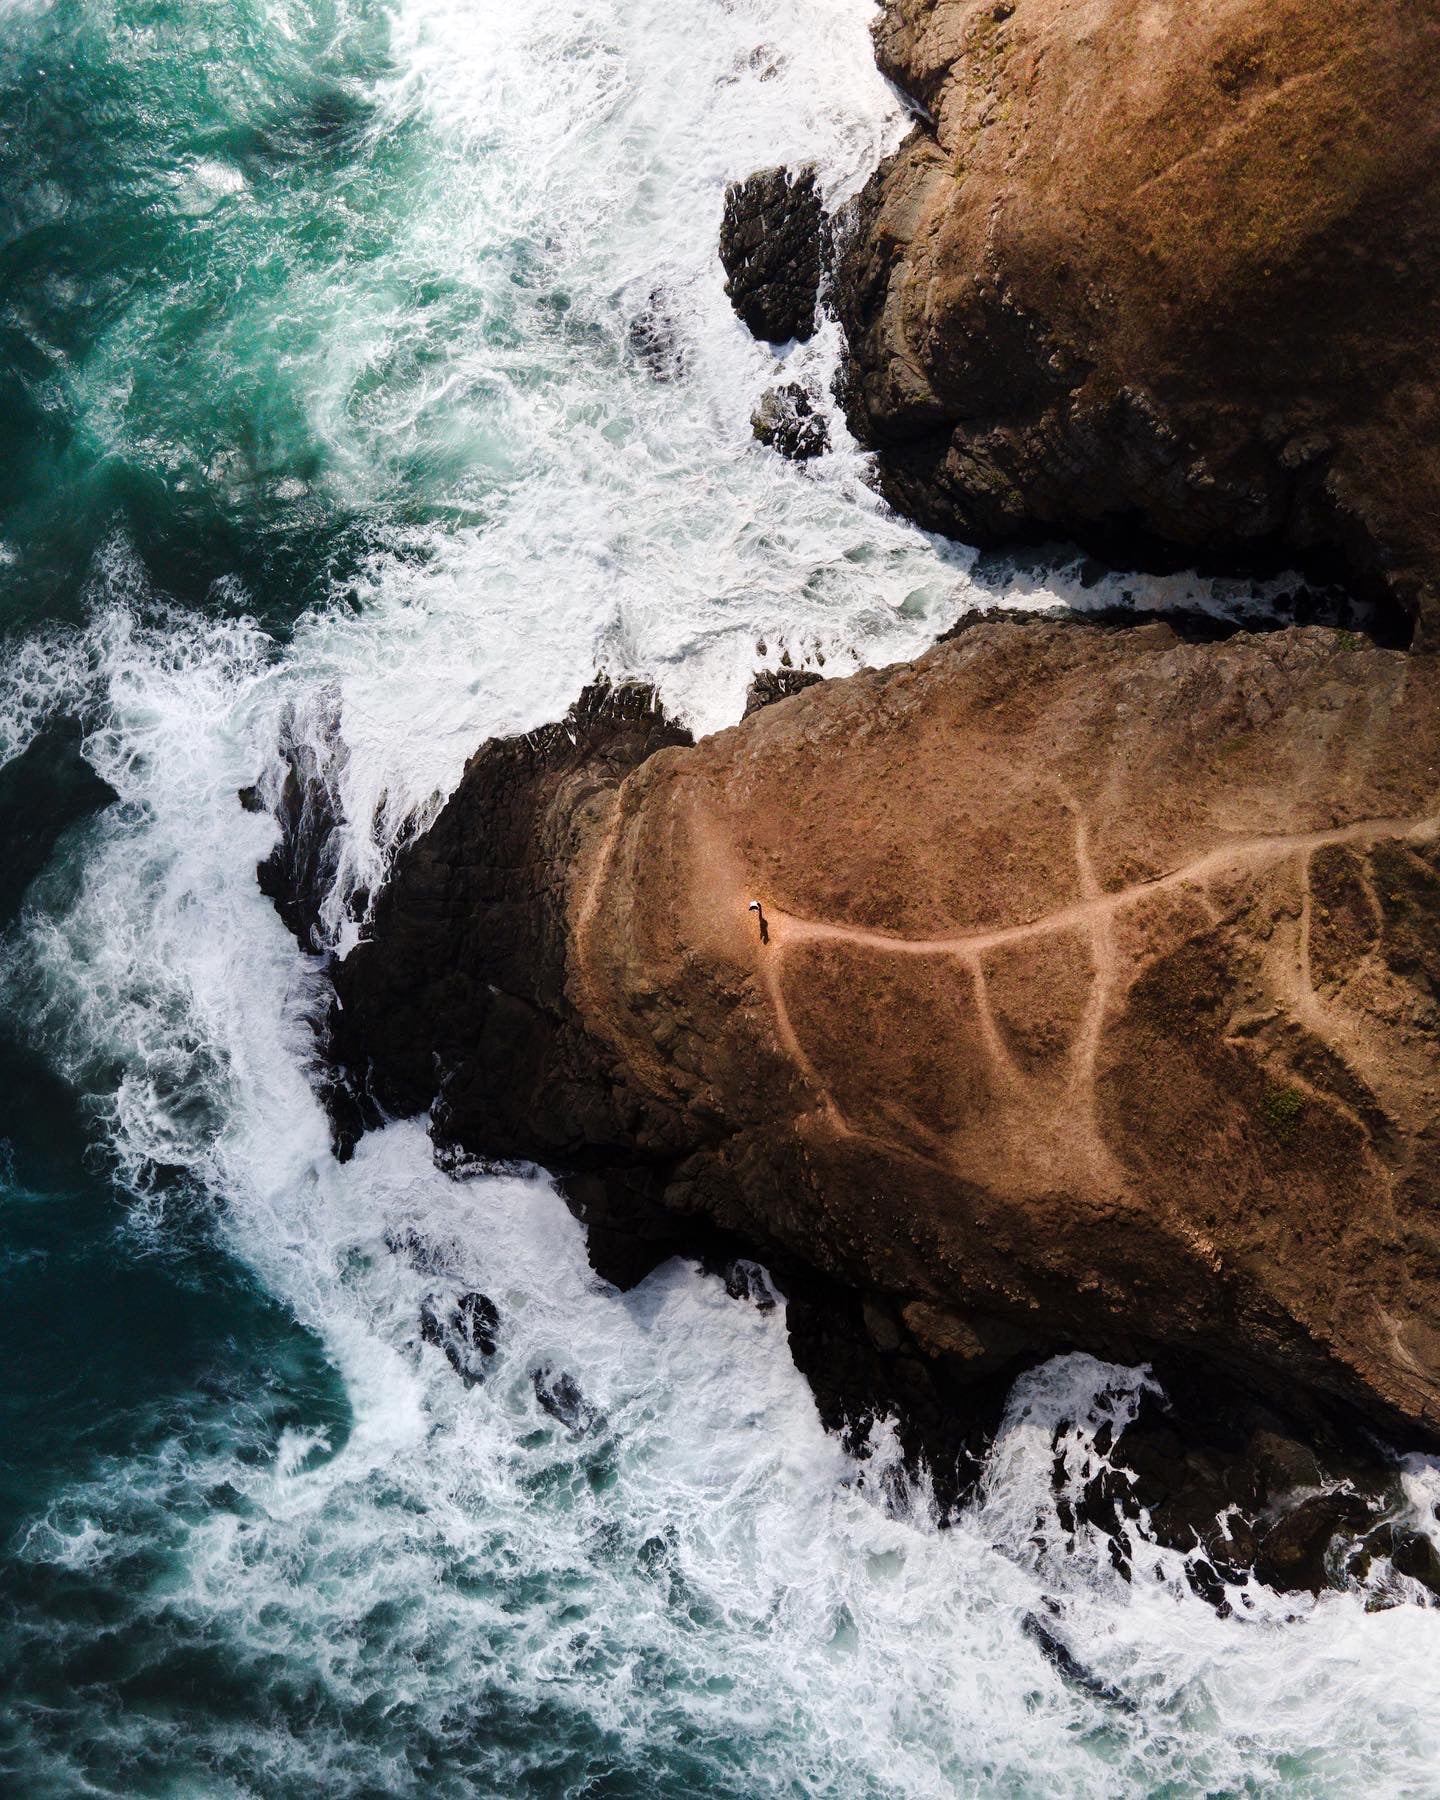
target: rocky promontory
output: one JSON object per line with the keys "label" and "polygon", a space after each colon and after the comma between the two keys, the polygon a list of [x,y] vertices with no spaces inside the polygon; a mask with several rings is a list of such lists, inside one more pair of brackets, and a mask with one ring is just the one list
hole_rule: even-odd
{"label": "rocky promontory", "polygon": [[914,1348],[975,1379],[1066,1346],[1132,1359],[1168,1351],[1290,1405],[1310,1395],[1351,1407],[1416,1441],[1440,1434],[1440,1059],[1440,709],[1425,661],[1319,627],[1190,643],[1161,623],[1125,630],[988,620],[905,666],[809,687],[694,745],[635,690],[595,691],[562,727],[482,747],[434,827],[401,858],[365,939],[336,972],[341,1058],[388,1112],[434,1109],[438,1134],[484,1155],[534,1159],[560,1171],[613,1266],[632,1276],[669,1250],[684,1219],[790,1255],[882,1303]]}
{"label": "rocky promontory", "polygon": [[1210,0],[887,0],[875,32],[879,64],[926,115],[868,185],[847,225],[833,290],[852,353],[846,397],[854,429],[877,450],[886,495],[925,524],[979,545],[1063,535],[1126,564],[1207,560],[1247,566],[1304,559],[1417,620],[1425,643],[1440,625],[1440,14],[1415,0]]}
{"label": "rocky promontory", "polygon": [[[1158,1539],[1191,1550],[1217,1596],[1227,1567],[1310,1588],[1379,1559],[1440,1592],[1440,1554],[1394,1493],[1382,1445],[1440,1446],[1440,698],[1427,649],[1439,636],[1440,26],[1419,6],[1111,0],[888,0],[875,33],[881,65],[915,101],[919,123],[840,221],[824,222],[812,171],[767,170],[729,189],[721,245],[732,302],[756,335],[783,344],[813,331],[826,254],[848,346],[842,398],[896,506],[978,545],[1068,535],[1126,562],[1306,563],[1376,601],[1381,641],[1314,626],[1199,640],[1176,625],[974,620],[913,664],[821,683],[798,673],[757,688],[741,724],[697,744],[641,688],[596,686],[548,730],[482,745],[432,827],[403,851],[357,946],[335,972],[330,1103],[341,1153],[380,1116],[429,1111],[440,1150],[544,1163],[588,1226],[592,1262],[625,1286],[677,1249],[703,1255],[751,1299],[750,1255],[779,1272],[793,1347],[832,1425],[896,1410],[936,1461],[962,1471],[1018,1370],[1063,1350],[1156,1364],[1180,1410],[1129,1430],[1126,1473],[1098,1471],[1072,1511],[1112,1525],[1142,1502]],[[753,419],[759,441],[801,459],[829,443],[807,388],[771,390]]]}

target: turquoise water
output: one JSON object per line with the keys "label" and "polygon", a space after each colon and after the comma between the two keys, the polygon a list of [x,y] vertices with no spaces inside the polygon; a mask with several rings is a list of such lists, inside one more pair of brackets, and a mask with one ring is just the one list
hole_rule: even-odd
{"label": "turquoise water", "polygon": [[[1350,1794],[1440,1792],[1436,1614],[1357,1592],[1295,1602],[1254,1590],[1220,1621],[1158,1551],[1126,1587],[1097,1543],[1066,1549],[1048,1479],[1057,1428],[1076,1456],[1140,1378],[1069,1358],[1018,1389],[980,1497],[943,1533],[923,1490],[868,1480],[824,1434],[786,1352],[783,1321],[676,1263],[624,1298],[592,1279],[577,1228],[541,1173],[444,1176],[419,1124],[389,1127],[339,1169],[306,1076],[320,965],[298,953],[253,882],[273,827],[236,805],[237,788],[276,775],[282,736],[310,745],[341,799],[347,826],[325,927],[342,948],[398,837],[430,815],[480,737],[554,718],[596,669],[645,675],[701,731],[735,718],[750,674],[785,655],[833,673],[914,653],[970,603],[1075,597],[1067,576],[999,578],[884,512],[838,419],[835,453],[801,472],[758,450],[747,420],[776,363],[730,316],[713,250],[725,181],[763,162],[815,156],[829,198],[852,190],[904,126],[869,57],[861,0],[537,0],[525,9],[443,0],[337,5],[57,2],[0,9],[0,1346],[5,1374],[0,1482],[0,1789],[22,1795]],[[466,1388],[418,1328],[426,1299],[481,1289],[501,1312],[500,1349],[486,1382]],[[1068,1686],[1021,1629],[1045,1598],[1067,1642],[1134,1710]],[[598,1415],[576,1436],[536,1404],[534,1369],[569,1371]],[[684,367],[662,383],[632,351],[630,323],[648,307],[670,320]],[[1097,590],[1225,607],[1229,591],[1180,578]],[[830,326],[786,370],[823,383],[838,349]]]}

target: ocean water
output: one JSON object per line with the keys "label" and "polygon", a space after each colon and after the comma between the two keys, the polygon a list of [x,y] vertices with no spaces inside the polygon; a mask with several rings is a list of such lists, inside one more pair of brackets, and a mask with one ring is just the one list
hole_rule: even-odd
{"label": "ocean water", "polygon": [[[306,1076],[322,965],[297,951],[253,880],[275,828],[236,802],[296,738],[327,768],[347,822],[325,929],[342,948],[398,840],[431,815],[480,738],[553,719],[596,670],[647,676],[698,731],[733,721],[752,672],[785,656],[833,674],[914,654],[968,606],[1096,599],[1230,608],[1249,591],[1187,578],[1141,581],[997,570],[889,515],[837,418],[832,455],[799,470],[754,445],[748,413],[777,372],[825,384],[838,354],[834,325],[777,359],[734,322],[714,252],[724,182],[772,161],[814,159],[832,201],[853,190],[905,128],[902,107],[869,60],[865,0],[316,0],[0,0],[0,1409],[0,1790],[22,1796],[1409,1795],[1440,1793],[1440,1616],[1398,1591],[1281,1598],[1251,1584],[1224,1620],[1191,1593],[1173,1553],[1142,1552],[1126,1584],[1098,1542],[1061,1531],[1050,1476],[1057,1440],[1078,1478],[1101,1422],[1125,1419],[1145,1374],[1067,1357],[1020,1383],[978,1495],[945,1530],[883,1429],[863,1470],[823,1430],[786,1350],[782,1305],[762,1310],[679,1261],[622,1297],[589,1274],[581,1234],[543,1173],[444,1175],[419,1121],[376,1132],[339,1168]],[[424,1303],[481,1289],[499,1309],[499,1350],[485,1382],[467,1387],[419,1330]],[[538,1405],[533,1372],[569,1373],[590,1409],[574,1430]],[[1067,1680],[1025,1631],[1038,1612],[1096,1680]],[[674,347],[660,369],[637,353],[631,325],[648,312]],[[1440,1487],[1418,1459],[1408,1477],[1418,1515]]]}

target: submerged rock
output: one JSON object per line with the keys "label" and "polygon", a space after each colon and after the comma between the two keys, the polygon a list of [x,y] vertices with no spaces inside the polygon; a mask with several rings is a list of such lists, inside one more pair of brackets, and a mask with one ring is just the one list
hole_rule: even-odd
{"label": "submerged rock", "polygon": [[720,256],[727,275],[726,290],[739,317],[755,337],[778,344],[794,340],[807,341],[813,334],[822,266],[823,216],[814,171],[808,168],[795,172],[779,167],[763,170],[727,187],[720,236]]}
{"label": "submerged rock", "polygon": [[791,461],[806,461],[825,454],[829,447],[828,426],[823,416],[815,411],[813,397],[801,383],[792,382],[767,391],[752,416],[752,431],[758,441]]}
{"label": "submerged rock", "polygon": [[887,0],[875,32],[879,64],[928,114],[871,180],[849,218],[834,288],[852,359],[842,388],[855,432],[877,449],[885,493],[924,524],[983,546],[1022,537],[1073,536],[1129,564],[1207,558],[1253,566],[1305,557],[1405,609],[1428,640],[1440,629],[1440,333],[1440,36],[1424,6],[1235,0],[1156,13],[1147,0],[1123,0],[1080,15],[1068,0]]}
{"label": "submerged rock", "polygon": [[532,1384],[540,1407],[575,1436],[582,1435],[595,1425],[599,1417],[598,1410],[586,1400],[578,1384],[570,1374],[546,1365],[532,1372]]}
{"label": "submerged rock", "polygon": [[1134,1712],[1134,1702],[1109,1683],[1097,1676],[1078,1659],[1053,1629],[1031,1611],[1022,1616],[1021,1629],[1037,1646],[1045,1657],[1068,1682],[1097,1699],[1122,1711]]}
{"label": "submerged rock", "polygon": [[422,1302],[420,1326],[422,1340],[442,1350],[450,1364],[469,1386],[484,1380],[486,1363],[497,1351],[500,1317],[495,1305],[484,1293],[469,1291],[459,1295],[431,1294]]}
{"label": "submerged rock", "polygon": [[627,333],[628,344],[632,353],[646,368],[654,381],[666,383],[683,379],[688,367],[688,357],[680,329],[668,307],[664,289],[654,289],[644,309],[631,320]]}

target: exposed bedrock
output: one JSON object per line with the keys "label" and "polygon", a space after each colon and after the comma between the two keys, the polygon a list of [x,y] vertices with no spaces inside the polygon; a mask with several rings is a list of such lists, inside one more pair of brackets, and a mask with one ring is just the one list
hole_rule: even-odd
{"label": "exposed bedrock", "polygon": [[727,275],[726,290],[739,317],[755,337],[778,344],[812,337],[815,327],[815,310],[821,277],[823,218],[814,171],[778,167],[762,170],[727,188],[720,234],[720,256]]}
{"label": "exposed bedrock", "polygon": [[824,416],[816,410],[812,393],[802,383],[790,382],[766,391],[752,415],[752,431],[756,440],[792,461],[804,462],[824,454],[829,447],[828,429]]}
{"label": "exposed bedrock", "polygon": [[563,1171],[602,1266],[632,1278],[673,1246],[677,1217],[780,1252],[868,1297],[864,1327],[879,1350],[983,1384],[1024,1358],[1071,1346],[1130,1360],[1159,1352],[1284,1403],[1339,1402],[1412,1443],[1440,1438],[1440,1058],[1440,708],[1428,662],[1317,627],[1188,644],[1161,623],[1125,630],[988,620],[910,664],[805,688],[695,746],[637,690],[593,690],[562,726],[482,747],[431,830],[403,854],[364,940],[337,971],[336,1049],[390,1112],[435,1109],[438,1134],[484,1155],[532,1158]]}
{"label": "exposed bedrock", "polygon": [[1432,645],[1440,627],[1440,13],[1420,0],[888,0],[875,32],[880,67],[931,114],[872,179],[851,216],[834,288],[853,358],[845,392],[854,428],[878,449],[882,482],[892,502],[930,526],[980,545],[1063,533],[1127,561],[1306,559],[1401,607]]}

